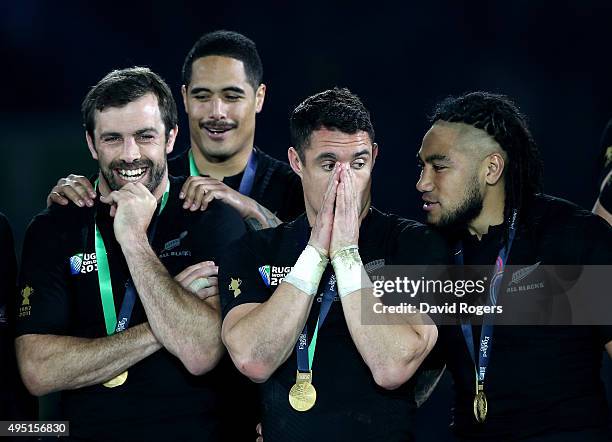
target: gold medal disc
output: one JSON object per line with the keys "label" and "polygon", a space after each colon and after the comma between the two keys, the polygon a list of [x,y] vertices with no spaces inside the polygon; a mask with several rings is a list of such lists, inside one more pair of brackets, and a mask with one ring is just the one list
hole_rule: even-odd
{"label": "gold medal disc", "polygon": [[474,415],[478,423],[484,423],[487,415],[488,408],[488,404],[486,396],[484,391],[478,391],[474,397],[473,406]]}
{"label": "gold medal disc", "polygon": [[289,394],[289,404],[297,411],[306,411],[312,408],[316,401],[316,391],[312,383],[312,372],[300,373],[298,370],[296,377],[296,383],[291,388]]}
{"label": "gold medal disc", "polygon": [[128,371],[126,370],[115,377],[111,379],[105,383],[103,385],[108,388],[113,388],[121,385],[124,384],[127,379],[128,375]]}

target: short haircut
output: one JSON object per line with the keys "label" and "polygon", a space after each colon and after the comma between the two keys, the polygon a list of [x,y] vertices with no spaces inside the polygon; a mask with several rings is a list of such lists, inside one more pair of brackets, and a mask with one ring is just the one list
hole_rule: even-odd
{"label": "short haircut", "polygon": [[192,65],[197,59],[208,56],[223,56],[233,58],[243,63],[246,77],[250,85],[256,90],[262,82],[263,74],[263,66],[255,44],[252,40],[241,34],[236,32],[224,30],[220,30],[205,34],[196,42],[187,55],[184,61],[182,69],[182,81],[185,86],[189,86],[192,75]]}
{"label": "short haircut", "polygon": [[528,127],[526,119],[512,100],[506,96],[484,92],[470,92],[457,97],[448,97],[437,105],[431,118],[432,124],[440,120],[448,122],[461,122],[482,130],[494,139],[506,153],[508,157],[508,163],[504,169],[506,198],[505,211],[505,219],[509,218],[512,209],[521,210],[526,203],[537,193],[541,191],[543,178],[543,166],[539,150]]}
{"label": "short haircut", "polygon": [[178,123],[177,108],[171,90],[159,75],[144,67],[133,67],[124,69],[112,71],[92,87],[84,99],[81,108],[85,130],[94,139],[95,117],[95,110],[101,111],[110,107],[122,107],[150,93],[154,94],[157,98],[161,116],[165,129],[166,140],[168,139],[169,133]]}
{"label": "short haircut", "polygon": [[301,159],[304,160],[304,150],[309,145],[311,136],[314,131],[324,128],[335,130],[348,134],[354,134],[360,131],[367,132],[372,143],[374,143],[374,129],[370,118],[370,114],[357,95],[353,94],[346,88],[333,88],[314,95],[307,98],[295,108],[290,117],[290,133],[292,146],[296,149]]}

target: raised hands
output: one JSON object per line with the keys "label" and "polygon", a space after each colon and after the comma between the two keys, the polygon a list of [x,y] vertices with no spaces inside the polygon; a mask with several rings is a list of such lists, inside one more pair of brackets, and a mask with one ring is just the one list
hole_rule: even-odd
{"label": "raised hands", "polygon": [[336,163],[330,177],[320,210],[313,226],[309,243],[318,250],[320,254],[332,258],[336,251],[351,245],[357,245],[359,236],[359,198],[354,185],[354,173],[348,164]]}

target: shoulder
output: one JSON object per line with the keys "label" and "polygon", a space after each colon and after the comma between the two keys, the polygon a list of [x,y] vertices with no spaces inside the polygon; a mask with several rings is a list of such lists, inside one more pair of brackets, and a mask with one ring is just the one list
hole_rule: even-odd
{"label": "shoulder", "polygon": [[285,161],[282,161],[271,156],[261,150],[262,149],[257,148],[258,156],[258,167],[261,167],[263,172],[263,170],[270,170],[275,176],[284,178],[289,181],[299,180],[299,178],[291,168],[289,164]]}
{"label": "shoulder", "polygon": [[189,149],[188,149],[168,159],[168,168],[169,174],[177,177],[180,176],[189,176],[189,166],[188,155]]}
{"label": "shoulder", "polygon": [[523,222],[541,229],[563,231],[573,230],[577,228],[582,229],[590,228],[596,231],[592,233],[610,233],[610,226],[600,217],[585,209],[567,200],[549,195],[543,194],[538,194],[534,198],[529,206],[527,216]]}
{"label": "shoulder", "polygon": [[447,243],[441,234],[436,230],[420,222],[402,217],[398,215],[382,212],[373,208],[373,217],[376,221],[377,228],[380,232],[380,234],[385,236],[384,241],[390,244],[394,255],[404,260],[410,257],[409,261],[425,263],[444,263],[448,262],[449,253]]}

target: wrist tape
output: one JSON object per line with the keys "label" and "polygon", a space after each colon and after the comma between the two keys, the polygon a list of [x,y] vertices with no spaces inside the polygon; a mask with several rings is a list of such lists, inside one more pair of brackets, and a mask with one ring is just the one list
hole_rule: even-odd
{"label": "wrist tape", "polygon": [[341,298],[357,290],[372,286],[362,263],[359,253],[358,246],[352,245],[343,248],[336,252],[331,262],[333,267],[337,282],[338,294]]}
{"label": "wrist tape", "polygon": [[314,246],[307,245],[290,272],[283,280],[292,285],[310,296],[315,295],[323,273],[329,261],[328,258],[320,254]]}

